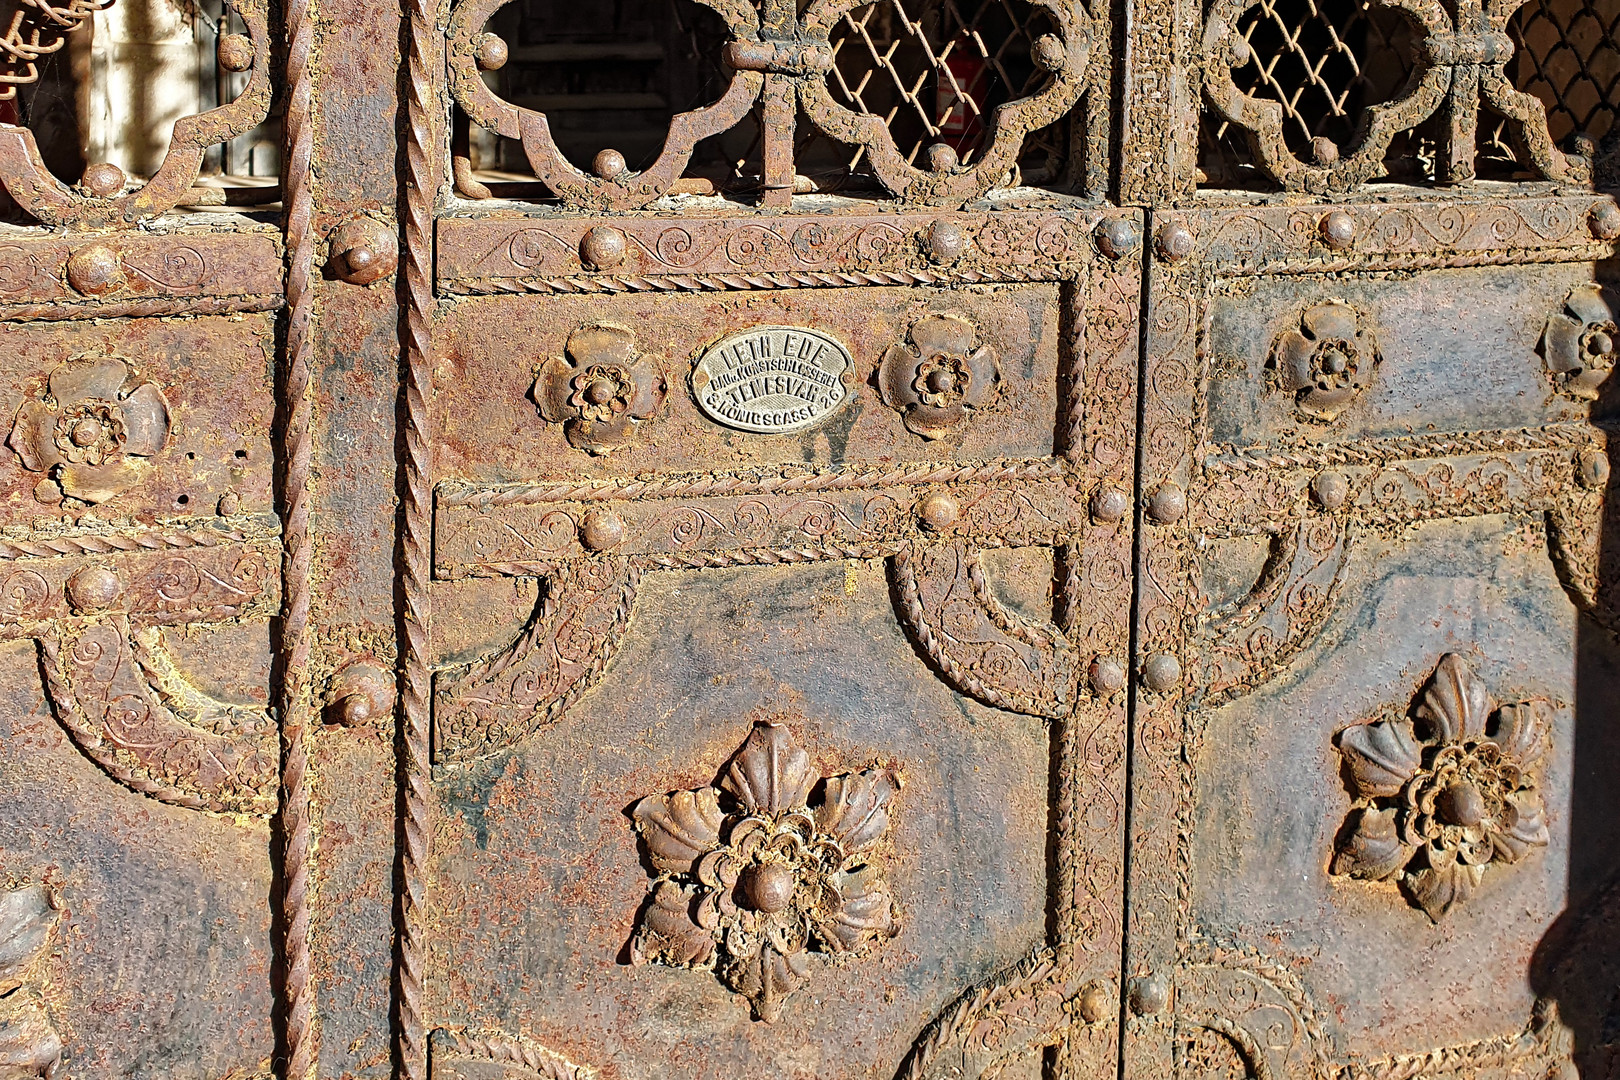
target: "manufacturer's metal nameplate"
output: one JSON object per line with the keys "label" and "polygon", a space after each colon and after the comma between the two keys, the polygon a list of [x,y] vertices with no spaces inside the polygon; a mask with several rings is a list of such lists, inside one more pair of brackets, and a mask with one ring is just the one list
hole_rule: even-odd
{"label": "manufacturer's metal nameplate", "polygon": [[851,355],[840,342],[820,331],[797,327],[765,326],[728,336],[707,349],[696,363],[691,378],[692,391],[701,410],[716,422],[745,431],[759,433],[786,433],[812,426],[837,409],[850,394],[845,382],[851,367]]}

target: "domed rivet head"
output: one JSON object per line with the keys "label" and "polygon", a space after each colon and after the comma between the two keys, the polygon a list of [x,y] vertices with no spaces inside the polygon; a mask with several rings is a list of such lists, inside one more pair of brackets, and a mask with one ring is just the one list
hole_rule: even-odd
{"label": "domed rivet head", "polygon": [[245,72],[253,66],[256,50],[250,38],[241,34],[229,34],[220,38],[216,50],[216,54],[219,65],[226,70],[234,72]]}
{"label": "domed rivet head", "polygon": [[1354,244],[1356,228],[1354,220],[1345,211],[1335,210],[1325,215],[1320,222],[1320,233],[1324,243],[1335,250],[1346,250]]}
{"label": "domed rivet head", "polygon": [[1578,132],[1571,135],[1568,140],[1568,153],[1573,156],[1587,158],[1589,161],[1595,157],[1597,150],[1597,141],[1587,132]]}
{"label": "domed rivet head", "polygon": [[1311,486],[1311,493],[1318,505],[1327,510],[1337,510],[1345,504],[1349,495],[1349,480],[1344,474],[1336,471],[1324,471],[1312,479]]}
{"label": "domed rivet head", "polygon": [[119,167],[110,163],[95,163],[88,166],[82,176],[81,181],[82,186],[93,195],[100,197],[108,197],[122,189],[126,182],[125,174]]}
{"label": "domed rivet head", "polygon": [[926,527],[933,529],[944,529],[955,523],[960,513],[959,503],[952,495],[942,492],[935,492],[924,497],[918,505],[917,514],[920,522]]}
{"label": "domed rivet head", "polygon": [[1182,678],[1182,669],[1178,659],[1170,653],[1157,653],[1147,658],[1142,669],[1142,681],[1149,689],[1162,693],[1170,692],[1179,686]]}
{"label": "domed rivet head", "polygon": [[1580,484],[1589,489],[1603,486],[1607,483],[1611,470],[1611,464],[1605,450],[1592,447],[1581,451],[1576,460],[1577,476]]}
{"label": "domed rivet head", "polygon": [[1086,983],[1081,990],[1078,1003],[1078,1012],[1082,1020],[1088,1024],[1096,1024],[1112,1016],[1114,1012],[1112,1005],[1113,997],[1111,987],[1101,980],[1093,980]]}
{"label": "domed rivet head", "polygon": [[1614,201],[1606,199],[1594,205],[1588,216],[1589,226],[1594,237],[1600,240],[1611,241],[1620,238],[1620,208]]}
{"label": "domed rivet head", "polygon": [[1136,250],[1140,239],[1135,222],[1125,218],[1112,218],[1098,225],[1094,231],[1095,241],[1100,251],[1110,258],[1117,259],[1122,258]]}
{"label": "domed rivet head", "polygon": [[398,241],[394,231],[378,220],[368,217],[356,217],[340,225],[330,236],[331,266],[336,276],[352,284],[369,285],[392,274],[398,266]]}
{"label": "domed rivet head", "polygon": [[1171,524],[1181,519],[1187,508],[1186,496],[1181,487],[1175,483],[1167,482],[1157,486],[1148,496],[1148,514],[1152,521],[1158,524]]}
{"label": "domed rivet head", "polygon": [[593,160],[592,171],[598,178],[606,180],[615,180],[626,174],[629,165],[622,153],[614,149],[604,149],[597,154]]}
{"label": "domed rivet head", "polygon": [[603,551],[616,546],[624,540],[625,526],[623,520],[613,511],[602,509],[593,509],[585,514],[580,529],[580,541],[588,550]]}
{"label": "domed rivet head", "polygon": [[508,62],[509,50],[506,42],[496,34],[486,32],[478,35],[473,40],[473,53],[475,61],[480,69],[486,71],[498,70]]}
{"label": "domed rivet head", "polygon": [[100,296],[116,291],[126,283],[126,277],[118,254],[105,245],[93,244],[76,250],[68,258],[65,269],[68,283],[75,291],[88,296]]}
{"label": "domed rivet head", "polygon": [[1464,827],[1477,826],[1486,816],[1486,807],[1483,795],[1475,785],[1466,781],[1459,781],[1449,785],[1440,792],[1436,804],[1437,814],[1443,822]]}
{"label": "domed rivet head", "polygon": [[354,726],[365,722],[371,718],[374,710],[370,695],[363,693],[351,693],[332,705],[326,712],[327,721],[341,726]]}
{"label": "domed rivet head", "polygon": [[1066,47],[1057,36],[1050,34],[1041,35],[1032,45],[1030,54],[1032,61],[1039,67],[1050,72],[1057,72],[1063,68],[1067,59]]}
{"label": "domed rivet head", "polygon": [[392,711],[394,684],[389,672],[368,659],[349,664],[334,675],[328,689],[322,717],[328,725],[347,727],[361,725],[387,715]]}
{"label": "domed rivet head", "polygon": [[1109,524],[1119,522],[1129,513],[1131,503],[1130,496],[1119,488],[1104,484],[1094,492],[1090,500],[1089,507],[1090,515],[1095,523]]}
{"label": "domed rivet head", "polygon": [[1230,62],[1232,67],[1242,67],[1252,59],[1252,49],[1247,39],[1241,36],[1235,35],[1230,44]]}
{"label": "domed rivet head", "polygon": [[927,148],[925,159],[927,167],[930,171],[937,173],[947,172],[956,168],[959,161],[957,150],[945,143],[934,143]]}
{"label": "domed rivet head", "polygon": [[968,245],[967,237],[956,223],[944,220],[937,220],[930,225],[926,238],[926,247],[928,256],[934,263],[945,264],[954,262],[964,254]]}
{"label": "domed rivet head", "polygon": [[236,514],[240,508],[240,498],[237,493],[228,491],[221,495],[217,503],[216,511],[219,516],[228,516]]}
{"label": "domed rivet head", "polygon": [[748,867],[742,875],[743,897],[747,905],[757,911],[767,914],[774,914],[785,910],[791,902],[797,884],[793,870],[789,866],[779,863],[761,863]]}
{"label": "domed rivet head", "polygon": [[1316,164],[1325,166],[1334,164],[1339,160],[1340,151],[1336,142],[1325,137],[1316,137],[1311,142],[1312,158]]}
{"label": "domed rivet head", "polygon": [[1130,983],[1129,1000],[1132,1011],[1141,1016],[1154,1015],[1163,1011],[1169,1003],[1169,981],[1160,973],[1133,978]]}
{"label": "domed rivet head", "polygon": [[1126,670],[1118,660],[1099,656],[1094,659],[1090,666],[1088,674],[1091,686],[1098,695],[1104,696],[1116,693],[1124,688],[1126,683]]}
{"label": "domed rivet head", "polygon": [[106,610],[116,603],[122,592],[122,584],[116,572],[106,567],[92,566],[79,571],[66,582],[66,596],[76,611],[87,612]]}
{"label": "domed rivet head", "polygon": [[623,262],[628,252],[628,240],[621,230],[608,226],[595,226],[586,233],[580,243],[580,259],[588,269],[601,270],[609,269]]}
{"label": "domed rivet head", "polygon": [[46,478],[38,482],[33,489],[34,498],[41,504],[50,505],[59,505],[64,497],[64,493],[57,480]]}
{"label": "domed rivet head", "polygon": [[1194,249],[1195,240],[1191,232],[1181,222],[1170,222],[1159,231],[1156,243],[1157,252],[1166,262],[1177,263],[1191,255]]}

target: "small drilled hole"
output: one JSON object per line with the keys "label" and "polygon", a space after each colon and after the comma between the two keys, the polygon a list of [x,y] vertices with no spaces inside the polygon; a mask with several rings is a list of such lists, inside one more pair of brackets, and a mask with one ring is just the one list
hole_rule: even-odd
{"label": "small drilled hole", "polygon": [[235,451],[235,458],[240,460],[248,458],[248,452],[242,448]]}
{"label": "small drilled hole", "polygon": [[176,500],[178,504],[183,506],[189,504],[189,495],[185,494],[180,494]]}

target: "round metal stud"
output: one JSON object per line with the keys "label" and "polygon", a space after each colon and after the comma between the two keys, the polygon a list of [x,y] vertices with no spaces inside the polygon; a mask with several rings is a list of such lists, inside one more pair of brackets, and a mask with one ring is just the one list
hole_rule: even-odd
{"label": "round metal stud", "polygon": [[611,148],[600,151],[593,160],[592,171],[597,177],[607,180],[614,180],[624,175],[628,169],[628,163],[621,152]]}
{"label": "round metal stud", "polygon": [[955,523],[960,513],[959,502],[951,495],[944,492],[934,492],[924,497],[918,505],[917,514],[920,522],[926,527],[933,529],[944,529]]}
{"label": "round metal stud", "polygon": [[927,254],[932,261],[938,264],[949,264],[960,258],[965,252],[968,246],[967,237],[956,223],[944,220],[936,220],[929,228],[926,239]]}
{"label": "round metal stud", "polygon": [[1036,39],[1031,48],[1031,58],[1038,67],[1050,72],[1056,72],[1062,69],[1067,59],[1066,49],[1061,40],[1053,34],[1045,34]]}
{"label": "round metal stud", "polygon": [[1166,482],[1155,487],[1148,497],[1148,515],[1156,524],[1171,524],[1181,519],[1187,508],[1186,495],[1180,486],[1171,482]]}
{"label": "round metal stud", "polygon": [[118,166],[106,162],[88,165],[81,178],[81,185],[92,194],[98,197],[108,197],[122,189],[126,182],[125,174]]}
{"label": "round metal stud", "polygon": [[1436,813],[1443,822],[1467,828],[1477,826],[1485,817],[1486,807],[1483,795],[1475,785],[1466,781],[1459,781],[1449,785],[1440,792],[1436,804]]}
{"label": "round metal stud", "polygon": [[126,283],[126,277],[118,254],[105,245],[93,244],[74,251],[66,262],[66,275],[69,285],[79,293],[89,296],[100,296],[117,290]]}
{"label": "round metal stud", "polygon": [[1247,39],[1240,35],[1234,35],[1230,44],[1230,50],[1229,54],[1231,66],[1235,68],[1245,66],[1252,58],[1252,49]]}
{"label": "round metal stud", "polygon": [[116,572],[106,567],[92,566],[79,571],[66,582],[67,598],[74,609],[81,612],[100,611],[111,607],[122,594],[122,584]]}
{"label": "round metal stud", "polygon": [[957,151],[949,145],[944,143],[933,143],[926,150],[926,163],[929,170],[936,173],[947,172],[956,168],[959,162]]}
{"label": "round metal stud", "polygon": [[767,914],[773,914],[785,910],[791,902],[797,884],[793,870],[787,865],[771,862],[750,866],[743,874],[743,897],[748,906],[757,911]]}
{"label": "round metal stud", "polygon": [[498,70],[507,63],[509,56],[509,49],[505,41],[496,34],[486,32],[479,35],[474,39],[474,59],[480,69],[486,71]]}
{"label": "round metal stud", "polygon": [[582,239],[580,245],[580,259],[588,269],[605,270],[616,266],[623,262],[628,252],[628,240],[621,230],[608,226],[596,226],[589,230]]}
{"label": "round metal stud", "polygon": [[1157,653],[1147,658],[1142,669],[1142,681],[1149,689],[1162,693],[1170,692],[1179,686],[1182,678],[1182,669],[1178,659],[1171,653]]}
{"label": "round metal stud", "polygon": [[59,505],[64,497],[64,492],[57,481],[48,477],[35,484],[33,495],[37,502],[46,505]]}
{"label": "round metal stud", "polygon": [[255,60],[256,50],[250,38],[241,34],[229,34],[220,38],[216,50],[216,54],[219,65],[226,70],[234,72],[244,72],[251,68]]}
{"label": "round metal stud", "polygon": [[1190,231],[1181,222],[1169,222],[1159,232],[1156,243],[1158,253],[1166,262],[1175,263],[1180,262],[1192,254],[1195,244],[1195,239]]}
{"label": "round metal stud", "polygon": [[1124,665],[1115,659],[1099,656],[1094,659],[1088,671],[1089,681],[1094,691],[1101,697],[1116,693],[1125,687],[1127,675]]}
{"label": "round metal stud", "polygon": [[625,528],[623,520],[613,511],[601,509],[593,509],[585,515],[580,528],[581,543],[589,550],[602,551],[616,546],[624,540]]}
{"label": "round metal stud", "polygon": [[1078,1011],[1081,1018],[1085,1023],[1092,1024],[1099,1023],[1113,1015],[1113,996],[1111,986],[1100,980],[1092,980],[1084,985],[1079,996]]}
{"label": "round metal stud", "polygon": [[1620,238],[1620,206],[1610,199],[1606,199],[1594,205],[1588,216],[1588,223],[1594,238],[1605,241],[1611,241]]}
{"label": "round metal stud", "polygon": [[1318,474],[1311,482],[1311,492],[1317,503],[1326,510],[1337,510],[1346,503],[1349,493],[1349,480],[1343,473],[1329,470]]}
{"label": "round metal stud", "polygon": [[1590,446],[1579,454],[1576,461],[1578,482],[1583,486],[1589,489],[1605,486],[1610,476],[1611,464],[1605,450]]}
{"label": "round metal stud", "polygon": [[1336,250],[1344,250],[1350,248],[1355,240],[1356,226],[1349,214],[1339,209],[1325,215],[1320,222],[1320,231],[1323,241],[1327,246]]}
{"label": "round metal stud", "polygon": [[330,235],[331,265],[336,276],[352,284],[369,285],[392,274],[398,266],[398,240],[393,230],[374,218],[359,216],[344,222]]}
{"label": "round metal stud", "polygon": [[236,514],[240,508],[240,498],[238,493],[228,491],[220,496],[216,506],[216,513],[221,516],[228,516]]}
{"label": "round metal stud", "polygon": [[1140,237],[1135,222],[1125,218],[1112,218],[1100,224],[1094,231],[1095,240],[1100,251],[1110,258],[1119,259],[1135,251],[1140,241]]}
{"label": "round metal stud", "polygon": [[1312,158],[1317,165],[1331,165],[1337,162],[1340,156],[1340,150],[1338,144],[1330,139],[1320,136],[1312,139],[1311,144]]}
{"label": "round metal stud", "polygon": [[1133,978],[1130,983],[1129,1000],[1132,1011],[1138,1015],[1154,1015],[1164,1010],[1169,1002],[1169,982],[1161,973]]}
{"label": "round metal stud", "polygon": [[1105,524],[1120,522],[1129,513],[1131,502],[1130,496],[1119,488],[1109,485],[1103,485],[1093,493],[1089,506],[1090,514],[1094,522]]}

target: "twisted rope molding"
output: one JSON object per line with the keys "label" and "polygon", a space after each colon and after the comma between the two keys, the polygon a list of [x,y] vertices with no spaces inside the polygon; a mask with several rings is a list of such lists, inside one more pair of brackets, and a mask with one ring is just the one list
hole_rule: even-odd
{"label": "twisted rope molding", "polygon": [[562,1055],[527,1042],[496,1034],[470,1034],[439,1029],[434,1034],[434,1053],[487,1061],[514,1064],[530,1070],[546,1080],[592,1080],[599,1074],[596,1069],[575,1064]]}
{"label": "twisted rope molding", "polygon": [[315,307],[314,274],[315,245],[311,162],[315,129],[310,62],[315,23],[310,0],[285,0],[287,94],[283,123],[285,154],[286,305],[287,309],[283,394],[284,472],[280,491],[283,517],[282,608],[279,633],[276,696],[282,755],[280,798],[282,853],[279,906],[283,954],[282,996],[285,1080],[307,1080],[316,1074],[320,1031],[314,1020],[315,998],[310,937],[310,875],[313,852],[306,738],[310,707],[311,512],[312,412],[311,389]]}
{"label": "twisted rope molding", "polygon": [[440,283],[445,294],[474,296],[533,293],[568,294],[728,291],[804,288],[904,285],[929,285],[1058,281],[1072,275],[1063,264],[1053,263],[1035,267],[1007,266],[984,270],[942,270],[922,269],[824,272],[798,271],[738,274],[523,277],[499,277],[448,279]]}
{"label": "twisted rope molding", "polygon": [[403,460],[399,521],[400,587],[399,614],[399,734],[400,836],[397,877],[394,1037],[396,1065],[403,1080],[427,1080],[428,1050],[421,998],[425,945],[425,881],[432,831],[431,742],[432,676],[429,667],[430,582],[432,575],[432,498],[428,397],[431,389],[430,320],[434,304],[433,265],[433,206],[437,178],[428,153],[435,147],[432,115],[441,104],[432,80],[437,4],[426,0],[404,0],[404,134],[400,210],[402,233],[400,286],[404,296],[401,350],[403,393],[401,429]]}
{"label": "twisted rope molding", "polygon": [[87,534],[22,539],[0,540],[0,561],[23,559],[212,547],[236,543],[276,539],[280,529],[225,528],[209,525],[198,528],[163,532],[148,531],[111,535]]}
{"label": "twisted rope molding", "polygon": [[0,321],[60,321],[80,319],[121,318],[143,318],[265,312],[280,310],[285,305],[282,295],[262,296],[201,297],[192,299],[161,297],[94,303],[24,303],[0,304]]}
{"label": "twisted rope molding", "polygon": [[570,502],[853,490],[878,487],[967,482],[1005,482],[1065,479],[1065,464],[1055,461],[958,466],[905,466],[885,470],[845,468],[820,472],[750,478],[735,476],[689,478],[614,480],[576,484],[537,482],[495,486],[480,486],[451,481],[441,483],[437,492],[438,505],[488,507]]}
{"label": "twisted rope molding", "polygon": [[1566,449],[1596,445],[1595,428],[1578,422],[1484,432],[1436,433],[1362,441],[1285,451],[1270,447],[1217,447],[1204,459],[1204,472],[1216,476],[1269,468],[1320,468],[1338,465],[1384,465],[1403,460],[1415,460],[1458,455],[1500,453],[1542,449]]}

